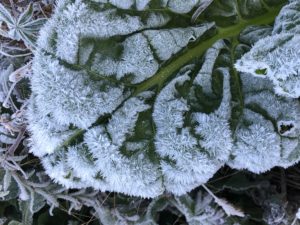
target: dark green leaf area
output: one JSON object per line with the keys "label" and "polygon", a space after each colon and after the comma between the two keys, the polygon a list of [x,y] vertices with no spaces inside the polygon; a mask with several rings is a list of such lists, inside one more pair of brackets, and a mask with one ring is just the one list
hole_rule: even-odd
{"label": "dark green leaf area", "polygon": [[[120,153],[125,156],[131,158],[129,157],[137,156],[139,153],[146,152],[146,154],[152,162],[158,162],[159,164],[159,158],[156,153],[154,143],[155,127],[151,117],[152,113],[152,108],[147,110],[139,113],[138,119],[135,126],[134,131],[131,133],[127,134],[126,141],[125,141],[120,149]],[[139,143],[141,145],[137,148],[132,146]]]}

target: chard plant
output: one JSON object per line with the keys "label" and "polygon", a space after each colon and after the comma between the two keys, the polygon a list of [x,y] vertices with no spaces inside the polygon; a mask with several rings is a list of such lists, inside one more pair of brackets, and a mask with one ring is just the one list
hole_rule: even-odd
{"label": "chard plant", "polygon": [[167,193],[182,195],[205,183],[224,165],[257,173],[265,172],[276,166],[287,167],[300,161],[299,137],[300,107],[297,99],[300,94],[299,63],[300,1],[194,1],[142,1],[136,0],[112,1],[60,0],[57,4],[54,14],[41,31],[33,58],[31,84],[32,93],[27,114],[31,138],[31,152],[40,158],[47,174],[57,182],[68,188],[81,188],[92,187],[97,190],[119,192],[129,195],[151,198]]}

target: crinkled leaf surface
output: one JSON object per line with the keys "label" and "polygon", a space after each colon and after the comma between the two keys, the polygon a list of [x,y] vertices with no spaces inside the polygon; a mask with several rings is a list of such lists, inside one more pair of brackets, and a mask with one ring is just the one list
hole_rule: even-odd
{"label": "crinkled leaf surface", "polygon": [[[272,23],[282,6],[282,1],[228,1],[216,0],[196,19],[192,15],[202,3],[196,0],[182,1],[137,0],[115,1],[60,0],[53,16],[41,31],[33,65],[34,74],[31,80],[32,96],[28,112],[29,127],[31,132],[31,151],[41,158],[47,173],[56,181],[70,188],[91,187],[105,191],[114,191],[142,197],[154,197],[166,192],[182,195],[205,182],[226,163],[235,168],[245,168],[255,172],[262,172],[278,165],[289,166],[299,160],[298,140],[299,136],[299,104],[296,100],[275,96],[271,83],[262,76],[258,78],[247,74],[238,74],[234,68],[235,61],[248,50],[255,41],[273,32],[268,25]],[[277,19],[276,24],[284,23]]]}

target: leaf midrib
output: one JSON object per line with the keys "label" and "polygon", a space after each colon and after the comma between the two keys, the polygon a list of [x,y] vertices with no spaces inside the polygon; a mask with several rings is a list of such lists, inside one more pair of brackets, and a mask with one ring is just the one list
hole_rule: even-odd
{"label": "leaf midrib", "polygon": [[200,43],[196,46],[172,61],[164,67],[160,69],[160,71],[150,78],[142,83],[138,85],[133,95],[138,95],[138,94],[151,88],[155,86],[162,86],[168,78],[169,78],[177,71],[189,62],[195,58],[202,56],[206,50],[210,48],[214,43],[221,39],[225,39],[239,35],[242,30],[251,25],[266,25],[274,22],[276,17],[280,11],[283,5],[278,6],[270,8],[271,10],[264,14],[255,18],[246,20],[242,20],[237,24],[230,27],[222,28],[217,26],[217,34],[210,38]]}

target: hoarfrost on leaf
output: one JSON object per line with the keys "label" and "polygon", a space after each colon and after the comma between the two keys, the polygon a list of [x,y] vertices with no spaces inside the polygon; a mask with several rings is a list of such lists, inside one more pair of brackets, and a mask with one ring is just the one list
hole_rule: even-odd
{"label": "hoarfrost on leaf", "polygon": [[297,98],[300,96],[300,73],[299,75],[300,67],[299,55],[300,53],[300,21],[299,17],[300,1],[292,1],[291,3],[283,7],[275,22],[273,30],[271,35],[263,38],[256,42],[249,52],[244,55],[235,65],[238,71],[249,73],[255,76],[265,76],[273,82],[274,87],[276,94],[288,97]]}
{"label": "hoarfrost on leaf", "polygon": [[[166,192],[178,195],[183,195],[207,181],[225,164],[258,173],[268,170],[275,166],[288,167],[300,160],[299,144],[300,120],[299,101],[287,97],[297,97],[299,90],[298,63],[299,36],[290,24],[283,29],[279,27],[285,17],[283,11],[288,10],[287,21],[295,14],[296,0],[285,7],[275,23],[275,29],[261,24],[248,9],[248,4],[259,11],[261,4],[256,1],[238,4],[232,1],[223,6],[216,2],[164,0],[160,1],[138,0],[117,1],[113,0],[60,0],[52,17],[41,31],[32,65],[33,75],[30,79],[32,92],[27,112],[27,117],[29,124],[31,152],[40,158],[47,173],[54,181],[68,188],[92,188],[104,191],[112,191],[145,198],[156,197]],[[253,48],[236,63],[236,67],[244,73],[237,74],[232,65],[237,55],[241,55],[254,44]],[[238,33],[245,28],[239,39],[243,44],[236,46],[234,41],[222,39]],[[209,4],[200,17],[192,19],[193,9]],[[245,16],[244,21],[234,21],[234,29],[226,27],[228,21],[239,16]],[[216,8],[217,18],[215,22],[208,13],[210,8]],[[150,215],[148,219],[149,224],[155,224]],[[242,15],[236,15],[237,6]],[[220,20],[225,27],[220,30]]]}

